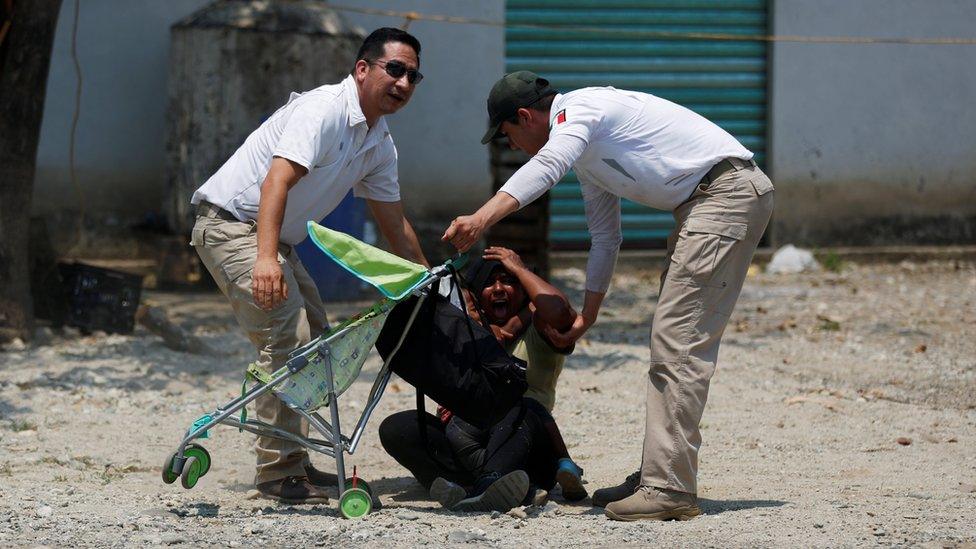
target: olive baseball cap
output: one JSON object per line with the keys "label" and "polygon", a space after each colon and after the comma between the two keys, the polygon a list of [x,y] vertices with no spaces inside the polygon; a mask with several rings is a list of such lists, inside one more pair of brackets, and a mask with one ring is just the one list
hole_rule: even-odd
{"label": "olive baseball cap", "polygon": [[487,108],[489,116],[489,128],[482,139],[482,144],[486,144],[498,136],[501,123],[516,116],[518,109],[530,106],[542,98],[559,93],[549,85],[549,81],[530,71],[518,71],[506,75],[494,84],[487,99]]}

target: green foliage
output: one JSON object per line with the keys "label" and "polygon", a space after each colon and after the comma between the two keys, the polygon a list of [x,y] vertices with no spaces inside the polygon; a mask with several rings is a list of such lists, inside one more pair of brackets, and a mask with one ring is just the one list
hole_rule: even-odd
{"label": "green foliage", "polygon": [[834,320],[826,318],[821,318],[818,328],[823,331],[840,331],[840,323]]}
{"label": "green foliage", "polygon": [[10,422],[11,431],[12,430],[16,432],[28,431],[37,429],[37,424],[29,420],[23,419],[15,419]]}
{"label": "green foliage", "polygon": [[822,265],[826,271],[837,273],[843,270],[844,263],[840,256],[835,251],[829,251],[822,257]]}

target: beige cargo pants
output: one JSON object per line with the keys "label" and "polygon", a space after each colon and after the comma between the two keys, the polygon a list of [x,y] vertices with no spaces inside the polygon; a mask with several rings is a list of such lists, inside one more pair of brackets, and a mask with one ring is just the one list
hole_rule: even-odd
{"label": "beige cargo pants", "polygon": [[668,254],[661,282],[658,304],[652,323],[650,339],[651,360],[646,405],[646,425],[641,470],[641,485],[697,493],[698,452],[701,442],[699,426],[715,366],[721,338],[738,297],[754,253],[770,218],[773,207],[773,187],[767,176],[751,162],[729,159],[726,172],[716,177],[714,168],[698,186],[689,199],[674,211],[676,227],[668,239]]}
{"label": "beige cargo pants", "polygon": [[[238,322],[258,351],[257,365],[269,373],[283,366],[289,352],[322,333],[327,323],[325,311],[316,287],[291,246],[279,244],[278,256],[289,292],[288,299],[271,311],[265,311],[254,303],[251,288],[251,274],[257,254],[256,225],[252,222],[240,222],[221,210],[208,205],[200,205],[192,232],[191,242],[221,291],[230,302]],[[268,437],[258,437],[256,443],[257,465],[255,484],[294,476],[305,476],[304,466],[309,462],[307,452],[300,445]],[[269,392],[255,400],[257,416],[262,421],[288,431],[308,435],[308,423]]]}

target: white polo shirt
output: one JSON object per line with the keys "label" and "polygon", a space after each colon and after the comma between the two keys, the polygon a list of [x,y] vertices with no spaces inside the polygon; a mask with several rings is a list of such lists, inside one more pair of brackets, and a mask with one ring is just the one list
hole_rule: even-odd
{"label": "white polo shirt", "polygon": [[205,200],[229,212],[242,221],[257,219],[261,185],[267,175],[273,156],[279,156],[302,165],[309,171],[289,192],[280,235],[280,242],[296,245],[306,237],[306,221],[318,221],[331,213],[352,187],[355,196],[386,202],[400,201],[397,173],[397,153],[384,118],[369,128],[359,103],[357,88],[351,75],[341,83],[323,86],[301,94],[292,93],[288,101],[247,137],[243,145],[192,195],[191,204]]}
{"label": "white polo shirt", "polygon": [[752,159],[753,154],[721,128],[689,109],[649,94],[606,87],[590,87],[555,96],[550,112],[550,133],[548,142],[535,156],[514,174],[500,190],[510,194],[523,206],[545,193],[573,167],[580,182],[588,225],[592,240],[587,268],[587,290],[603,293],[608,289],[622,237],[620,223],[620,197],[657,209],[673,210],[690,196],[699,182],[715,164],[726,158]]}

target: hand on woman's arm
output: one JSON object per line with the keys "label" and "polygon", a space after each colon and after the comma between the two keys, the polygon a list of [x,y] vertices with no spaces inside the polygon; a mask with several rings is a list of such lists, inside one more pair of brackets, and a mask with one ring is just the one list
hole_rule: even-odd
{"label": "hand on woman's arm", "polygon": [[587,290],[585,295],[583,311],[580,313],[572,313],[575,315],[570,327],[566,330],[560,331],[552,327],[544,331],[544,335],[558,348],[566,348],[574,344],[596,321],[605,294]]}

